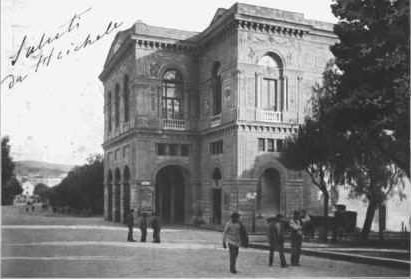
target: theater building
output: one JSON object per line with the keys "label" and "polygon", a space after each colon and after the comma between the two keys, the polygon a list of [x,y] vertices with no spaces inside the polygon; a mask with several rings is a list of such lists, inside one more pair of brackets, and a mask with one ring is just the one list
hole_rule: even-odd
{"label": "theater building", "polygon": [[209,26],[200,33],[146,25],[140,21],[115,36],[99,78],[104,84],[104,112],[105,118],[104,141],[105,167],[104,212],[106,220],[122,222],[127,211],[131,208],[137,211],[160,214],[163,223],[191,223],[194,217],[200,217],[208,224],[222,224],[233,210],[241,211],[244,222],[250,226],[252,216],[265,216],[281,213],[290,216],[293,210],[305,208],[313,213],[322,210],[318,192],[305,173],[287,170],[278,159],[286,137],[296,132],[299,125],[310,112],[310,99],[313,86],[318,82],[328,60],[332,57],[328,47],[336,41],[331,24],[307,19],[302,14],[238,3],[227,9],[218,9]]}

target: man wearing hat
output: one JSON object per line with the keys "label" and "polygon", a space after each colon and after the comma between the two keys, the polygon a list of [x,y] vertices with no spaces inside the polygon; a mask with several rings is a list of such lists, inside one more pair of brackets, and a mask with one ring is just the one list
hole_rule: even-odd
{"label": "man wearing hat", "polygon": [[245,231],[243,226],[239,220],[240,214],[236,212],[231,214],[231,219],[226,223],[223,234],[223,246],[226,250],[228,243],[230,262],[230,273],[237,273],[236,268],[236,262],[239,252],[239,248],[241,244],[241,230]]}
{"label": "man wearing hat", "polygon": [[133,238],[133,234],[134,218],[134,214],[133,216],[134,210],[132,209],[130,209],[127,214],[125,220],[128,227],[128,232],[127,241],[131,242],[135,242],[135,240]]}
{"label": "man wearing hat", "polygon": [[287,267],[287,266],[284,254],[284,228],[283,217],[280,213],[275,217],[270,217],[267,219],[268,225],[267,235],[269,244],[269,266],[273,266],[274,250],[278,250],[280,258],[281,263],[281,267]]}
{"label": "man wearing hat", "polygon": [[302,222],[300,218],[300,215],[298,211],[294,211],[293,217],[290,221],[289,225],[291,229],[291,265],[296,266],[300,266],[299,261],[301,253],[302,237]]}

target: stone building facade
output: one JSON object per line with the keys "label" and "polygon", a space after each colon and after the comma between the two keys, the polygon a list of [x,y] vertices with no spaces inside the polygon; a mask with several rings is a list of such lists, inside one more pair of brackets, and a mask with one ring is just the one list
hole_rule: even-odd
{"label": "stone building facade", "polygon": [[233,210],[241,211],[245,223],[250,224],[251,216],[264,216],[282,213],[289,216],[293,210],[305,208],[312,212],[321,210],[318,192],[304,173],[288,170],[278,160],[285,138],[294,133],[310,111],[309,101],[314,83],[319,82],[327,61],[332,57],[328,47],[336,41],[331,24],[305,19],[303,14],[238,3],[227,9],[218,9],[209,26],[201,33],[151,26],[138,22],[116,35],[99,78],[104,83],[105,97],[104,113],[105,117],[104,146],[105,154],[105,219],[122,222],[127,211],[131,208],[139,212],[158,213],[165,223],[190,223],[199,216],[207,223],[221,224]]}

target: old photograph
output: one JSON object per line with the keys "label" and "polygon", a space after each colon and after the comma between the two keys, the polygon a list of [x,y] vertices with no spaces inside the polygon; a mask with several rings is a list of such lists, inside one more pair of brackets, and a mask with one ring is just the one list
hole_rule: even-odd
{"label": "old photograph", "polygon": [[44,0],[1,0],[1,7],[1,222],[1,278],[222,278],[369,277],[410,278],[411,185],[410,180],[410,16],[408,0],[281,0],[139,1],[127,0],[109,1],[87,0],[60,1]]}

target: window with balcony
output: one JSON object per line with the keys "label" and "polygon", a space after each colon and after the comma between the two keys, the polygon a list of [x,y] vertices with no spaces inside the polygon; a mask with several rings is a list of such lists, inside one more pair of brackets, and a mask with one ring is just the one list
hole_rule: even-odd
{"label": "window with balcony", "polygon": [[278,88],[278,80],[274,79],[263,78],[262,83],[262,95],[261,102],[262,108],[268,110],[279,111],[279,105],[278,99],[279,95]]}
{"label": "window with balcony", "polygon": [[109,90],[107,100],[107,110],[106,114],[107,114],[108,127],[108,131],[111,132],[112,128],[112,108],[111,93]]}
{"label": "window with balcony", "polygon": [[277,54],[269,52],[260,59],[258,63],[260,67],[260,73],[262,76],[261,82],[260,99],[260,105],[263,110],[277,112],[282,112],[288,109],[288,87],[287,80],[284,76],[284,69],[283,64],[281,58]]}
{"label": "window with balcony", "polygon": [[176,70],[169,70],[164,73],[162,81],[162,115],[163,119],[184,119],[183,90],[183,80],[182,76],[180,72]]}
{"label": "window with balcony", "polygon": [[115,93],[114,108],[115,126],[118,127],[119,127],[120,121],[120,87],[117,83],[115,86]]}
{"label": "window with balcony", "polygon": [[123,94],[124,112],[124,121],[127,122],[129,121],[129,79],[127,75],[124,76],[123,87]]}
{"label": "window with balcony", "polygon": [[221,113],[222,109],[222,84],[221,69],[220,62],[214,62],[213,68],[212,71],[212,76],[211,83],[212,81],[213,107],[213,115],[217,115]]}

